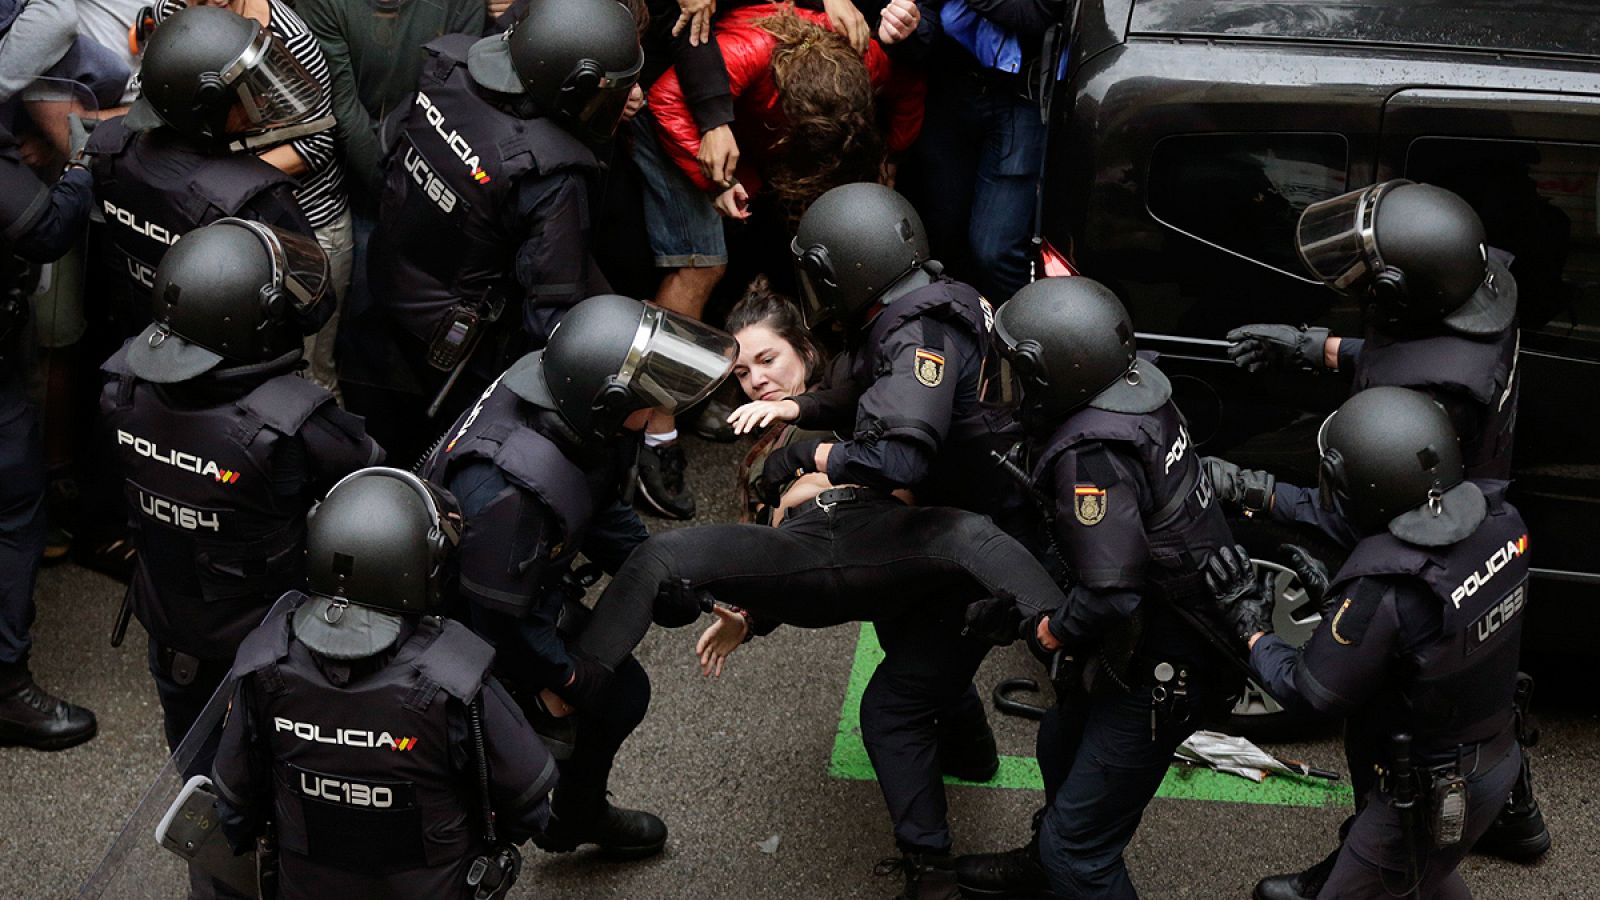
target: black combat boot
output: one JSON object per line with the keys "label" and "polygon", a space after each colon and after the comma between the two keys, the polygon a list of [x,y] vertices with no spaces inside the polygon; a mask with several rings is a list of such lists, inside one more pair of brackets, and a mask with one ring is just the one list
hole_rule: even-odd
{"label": "black combat boot", "polygon": [[1508,801],[1495,821],[1473,847],[1473,852],[1502,858],[1516,863],[1533,864],[1549,850],[1552,841],[1531,786],[1531,775],[1527,758],[1524,756],[1522,768]]}
{"label": "black combat boot", "polygon": [[961,893],[968,897],[1025,898],[1048,898],[1054,896],[1039,857],[1039,830],[1045,810],[1041,808],[1033,815],[1033,836],[1026,845],[1012,850],[998,853],[964,855],[956,859],[954,866]]}
{"label": "black combat boot", "polygon": [[25,665],[0,667],[0,746],[18,745],[48,751],[61,750],[83,743],[94,737],[97,731],[97,721],[90,710],[71,704],[48,693],[35,682]]}
{"label": "black combat boot", "polygon": [[885,876],[898,872],[903,874],[905,879],[905,891],[896,900],[957,900],[960,896],[951,857],[947,854],[908,852],[899,857],[892,857],[881,861],[874,868],[874,875]]}
{"label": "black combat boot", "polygon": [[966,781],[981,783],[991,780],[997,773],[999,766],[999,758],[994,734],[987,720],[976,723],[961,723],[964,727],[948,730],[941,728],[938,751],[941,773]]}
{"label": "black combat boot", "polygon": [[604,855],[616,859],[641,859],[661,853],[667,838],[667,828],[660,818],[648,812],[620,808],[606,802],[598,815],[579,818],[570,813],[553,815],[544,834],[534,839],[540,848],[549,852],[570,852],[585,844],[597,844]]}
{"label": "black combat boot", "polygon": [[1259,881],[1255,887],[1252,896],[1256,900],[1311,900],[1321,891],[1333,869],[1339,853],[1337,849],[1324,859],[1303,872],[1270,876]]}

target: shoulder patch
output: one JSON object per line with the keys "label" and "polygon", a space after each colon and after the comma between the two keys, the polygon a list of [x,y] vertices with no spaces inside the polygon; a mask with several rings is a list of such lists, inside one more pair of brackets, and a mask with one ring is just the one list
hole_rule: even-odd
{"label": "shoulder patch", "polygon": [[1335,642],[1343,646],[1359,646],[1383,599],[1384,587],[1378,582],[1368,579],[1356,581],[1353,591],[1345,596],[1333,610],[1330,625],[1330,632]]}
{"label": "shoulder patch", "polygon": [[915,352],[914,373],[917,380],[925,386],[932,388],[942,383],[944,372],[945,360],[944,356],[926,348],[918,348]]}
{"label": "shoulder patch", "polygon": [[1104,517],[1106,510],[1107,493],[1105,489],[1094,485],[1079,484],[1074,487],[1074,514],[1077,521],[1084,526],[1093,526],[1099,523]]}

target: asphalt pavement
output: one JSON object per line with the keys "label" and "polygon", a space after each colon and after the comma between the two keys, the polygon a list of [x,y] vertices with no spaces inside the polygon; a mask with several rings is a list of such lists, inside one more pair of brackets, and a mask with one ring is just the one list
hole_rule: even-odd
{"label": "asphalt pavement", "polygon": [[[895,852],[878,787],[864,776],[850,699],[870,669],[872,641],[858,626],[819,631],[787,628],[738,650],[721,679],[702,679],[692,654],[696,628],[653,632],[638,652],[654,683],[650,715],[621,752],[612,782],[615,802],[660,813],[672,830],[667,851],[654,860],[613,865],[591,852],[550,856],[528,846],[523,879],[512,896],[552,898],[889,898],[900,889],[896,876],[874,877],[874,865]],[[101,733],[87,745],[56,754],[0,749],[0,898],[73,897],[165,759],[157,700],[144,663],[144,638],[136,623],[120,650],[106,644],[122,586],[69,564],[41,572],[33,666],[41,684],[96,711]],[[1154,898],[1244,898],[1257,877],[1312,863],[1331,848],[1348,800],[1338,792],[1272,777],[1261,789],[1233,777],[1173,770],[1127,853],[1140,894]],[[1536,785],[1556,846],[1533,868],[1471,857],[1462,872],[1478,898],[1600,898],[1600,802],[1593,798],[1600,761],[1600,716],[1593,701],[1557,696],[1540,710],[1544,736],[1535,756]],[[1035,784],[1031,722],[993,715],[1003,754],[1010,756],[996,786],[950,786],[950,814],[958,852],[1009,848],[1025,841],[1030,813],[1043,799]],[[704,522],[733,520],[733,464],[745,448],[689,441],[691,478]],[[130,865],[122,896],[181,897],[185,888],[169,864]],[[992,654],[979,677],[985,695],[1001,677],[1041,674],[1027,653],[1014,646]],[[1272,749],[1323,767],[1345,771],[1340,744],[1332,737]],[[140,857],[161,857],[149,839],[139,841]]]}

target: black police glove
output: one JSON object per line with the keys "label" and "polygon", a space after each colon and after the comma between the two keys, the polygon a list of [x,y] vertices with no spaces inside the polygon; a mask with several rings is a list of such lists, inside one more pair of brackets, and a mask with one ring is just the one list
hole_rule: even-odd
{"label": "black police glove", "polygon": [[1231,343],[1226,352],[1236,365],[1252,373],[1271,367],[1293,367],[1308,371],[1324,370],[1324,348],[1330,333],[1328,329],[1274,324],[1252,324],[1236,328],[1227,333],[1226,339]]}
{"label": "black police glove", "polygon": [[1279,547],[1285,555],[1288,567],[1296,574],[1309,599],[1320,608],[1323,608],[1330,583],[1330,577],[1327,567],[1309,551],[1297,545],[1284,544]]}
{"label": "black police glove", "polygon": [[768,455],[760,475],[753,485],[754,492],[761,501],[769,506],[776,506],[780,499],[782,488],[800,475],[815,471],[815,453],[822,439],[811,439],[792,442]]}
{"label": "black police glove", "polygon": [[578,710],[597,709],[600,698],[613,673],[592,656],[574,649],[568,649],[574,671],[568,682],[561,686],[552,688],[553,693]]}
{"label": "black police glove", "polygon": [[1213,596],[1218,611],[1231,626],[1240,640],[1247,642],[1251,636],[1259,632],[1271,633],[1274,598],[1263,591],[1247,551],[1240,545],[1215,549],[1207,558],[1203,566],[1205,581]]}
{"label": "black police glove", "polygon": [[1244,469],[1226,460],[1210,456],[1202,458],[1202,464],[1206,475],[1223,504],[1226,511],[1250,517],[1265,512],[1271,508],[1275,487],[1275,476],[1265,470],[1253,469]]}
{"label": "black police glove", "polygon": [[966,609],[962,634],[995,646],[1009,645],[1022,635],[1023,616],[1013,600],[995,597],[987,597],[968,605]]}
{"label": "black police glove", "polygon": [[662,586],[653,607],[653,621],[660,626],[670,628],[684,627],[697,621],[701,614],[712,610],[715,600],[709,592],[694,588],[687,578]]}

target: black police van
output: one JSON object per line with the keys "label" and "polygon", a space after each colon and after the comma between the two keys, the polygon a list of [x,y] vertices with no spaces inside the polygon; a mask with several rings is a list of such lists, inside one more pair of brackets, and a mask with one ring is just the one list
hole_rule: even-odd
{"label": "black police van", "polygon": [[[1258,0],[1077,0],[1069,14],[1068,76],[1047,98],[1051,124],[1041,219],[1046,267],[1063,262],[1113,287],[1130,308],[1143,348],[1159,350],[1202,452],[1273,470],[1299,484],[1314,484],[1316,426],[1348,393],[1342,378],[1291,372],[1252,377],[1228,364],[1220,338],[1231,328],[1249,322],[1319,323],[1347,336],[1360,334],[1358,307],[1312,280],[1296,256],[1296,220],[1306,205],[1368,184],[1401,177],[1450,188],[1478,209],[1492,245],[1510,251],[1520,290],[1522,384],[1512,497],[1530,524],[1539,599],[1530,614],[1528,646],[1549,657],[1583,648],[1600,622],[1600,550],[1595,544],[1600,498],[1600,14],[1589,0],[1263,2]],[[1308,636],[1318,617],[1283,570],[1277,626],[1291,638]],[[1252,550],[1270,561],[1283,534],[1253,522],[1240,531]],[[1257,693],[1239,711],[1260,714],[1276,709]]]}

